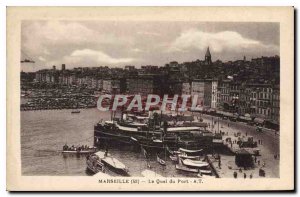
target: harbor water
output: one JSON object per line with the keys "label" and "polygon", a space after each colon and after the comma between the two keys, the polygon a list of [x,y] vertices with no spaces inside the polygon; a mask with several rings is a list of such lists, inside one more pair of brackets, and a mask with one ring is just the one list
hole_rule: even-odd
{"label": "harbor water", "polygon": [[[110,120],[110,112],[101,112],[95,108],[93,109],[85,109],[81,110],[81,113],[75,114],[70,113],[73,110],[54,110],[32,111],[21,111],[21,148],[22,170],[22,175],[40,175],[55,176],[60,175],[65,176],[80,175],[85,176],[90,174],[86,170],[86,160],[85,156],[67,155],[61,153],[62,147],[66,142],[69,145],[93,145],[93,125],[102,119],[105,120]],[[129,172],[131,176],[142,176],[141,172],[147,168],[147,162],[142,152],[138,151],[131,151],[122,147],[118,148],[109,149],[109,153],[123,163],[129,168]],[[181,174],[176,171],[175,166],[170,160],[166,159],[167,165],[164,167],[157,163],[154,156],[150,161],[151,170],[166,177],[191,176],[188,174]]]}

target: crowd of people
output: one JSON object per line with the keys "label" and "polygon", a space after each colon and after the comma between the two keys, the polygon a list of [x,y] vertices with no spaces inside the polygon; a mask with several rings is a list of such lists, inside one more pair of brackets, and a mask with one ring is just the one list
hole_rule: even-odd
{"label": "crowd of people", "polygon": [[63,147],[63,151],[76,151],[89,150],[92,148],[86,145],[82,145],[74,146],[76,145],[68,146],[66,143]]}

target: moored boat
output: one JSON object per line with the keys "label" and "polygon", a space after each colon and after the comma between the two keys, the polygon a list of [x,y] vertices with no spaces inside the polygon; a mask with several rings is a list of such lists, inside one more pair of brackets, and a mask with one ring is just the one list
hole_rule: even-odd
{"label": "moored boat", "polygon": [[193,168],[189,168],[183,165],[176,164],[175,166],[176,170],[181,171],[194,173],[198,173],[199,172],[198,169]]}
{"label": "moored boat", "polygon": [[97,154],[93,154],[89,156],[88,156],[86,161],[87,167],[87,169],[93,173],[94,174],[98,173],[99,172],[104,172],[104,166],[102,162],[101,163],[101,159],[102,155]]}
{"label": "moored boat", "polygon": [[179,154],[178,157],[182,159],[187,159],[196,160],[200,160],[200,156],[189,156],[185,154]]}
{"label": "moored boat", "polygon": [[178,149],[180,150],[178,151],[183,152],[187,154],[199,154],[204,150],[202,149],[196,150],[192,150],[181,148]]}
{"label": "moored boat", "polygon": [[114,171],[114,172],[124,176],[129,176],[128,171],[128,170],[124,164],[117,159],[113,157],[109,156],[107,156],[102,159],[101,158],[101,162],[105,165],[104,166],[108,168],[112,171]]}
{"label": "moored boat", "polygon": [[189,159],[186,159],[182,160],[182,163],[186,166],[193,168],[201,168],[209,166],[210,165],[206,162],[200,161],[191,160]]}

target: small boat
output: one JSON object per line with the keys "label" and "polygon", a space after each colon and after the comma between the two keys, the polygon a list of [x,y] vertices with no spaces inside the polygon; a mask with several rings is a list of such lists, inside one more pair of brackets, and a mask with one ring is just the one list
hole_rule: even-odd
{"label": "small boat", "polygon": [[183,160],[182,159],[182,163],[186,166],[194,168],[201,168],[209,166],[210,165],[206,162],[200,161],[198,161],[187,159]]}
{"label": "small boat", "polygon": [[74,113],[80,113],[80,110],[75,110],[71,111],[72,115]]}
{"label": "small boat", "polygon": [[107,156],[100,160],[102,161],[101,162],[105,165],[104,166],[109,168],[113,171],[119,174],[126,176],[128,176],[128,170],[124,164],[115,158],[110,156]]}
{"label": "small boat", "polygon": [[151,178],[158,177],[163,177],[163,176],[153,171],[149,170],[145,169],[147,170],[142,171],[141,173],[143,177]]}
{"label": "small boat", "polygon": [[180,165],[176,164],[175,166],[176,170],[187,172],[196,173],[200,172],[197,170],[199,169],[189,168],[183,165]]}
{"label": "small boat", "polygon": [[157,155],[157,162],[160,164],[165,166],[166,164],[167,163],[163,160]]}
{"label": "small boat", "polygon": [[181,148],[179,148],[179,152],[189,153],[193,154],[202,152],[204,150],[202,149],[196,150],[192,150]]}
{"label": "small boat", "polygon": [[69,148],[63,148],[62,153],[75,154],[91,154],[96,152],[97,150],[97,148],[95,147],[90,147],[82,149],[81,149],[77,147],[75,149]]}
{"label": "small boat", "polygon": [[212,171],[210,170],[200,170],[199,172],[203,175],[204,174],[211,175],[212,173]]}
{"label": "small boat", "polygon": [[178,161],[178,157],[176,156],[174,156],[170,155],[169,157],[173,162],[177,162]]}
{"label": "small boat", "polygon": [[182,159],[187,159],[196,160],[200,160],[200,156],[189,156],[185,154],[179,154],[178,157]]}

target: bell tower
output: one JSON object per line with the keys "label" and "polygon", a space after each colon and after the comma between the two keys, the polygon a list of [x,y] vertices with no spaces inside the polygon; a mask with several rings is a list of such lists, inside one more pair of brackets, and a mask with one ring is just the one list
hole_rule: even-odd
{"label": "bell tower", "polygon": [[205,56],[205,63],[209,65],[210,64],[212,63],[210,49],[209,51],[209,47],[208,46]]}

